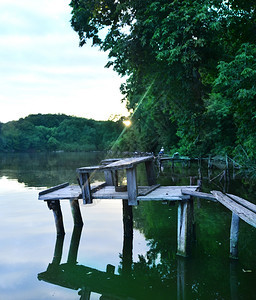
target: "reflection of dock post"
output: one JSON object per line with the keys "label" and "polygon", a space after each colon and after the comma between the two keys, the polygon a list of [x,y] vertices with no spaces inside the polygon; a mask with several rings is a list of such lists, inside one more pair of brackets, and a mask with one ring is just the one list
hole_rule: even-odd
{"label": "reflection of dock post", "polygon": [[55,219],[55,223],[56,227],[57,235],[64,235],[65,233],[63,222],[63,219],[60,205],[60,201],[58,200],[48,200],[47,203],[49,209],[53,211],[54,219]]}
{"label": "reflection of dock post", "polygon": [[52,261],[52,265],[59,265],[62,257],[63,247],[64,239],[64,235],[57,235],[55,246],[53,259]]}
{"label": "reflection of dock post", "polygon": [[80,300],[90,300],[91,292],[89,289],[83,287],[78,293],[78,295],[82,296],[80,298]]}
{"label": "reflection of dock post", "polygon": [[194,208],[193,199],[189,199],[191,200],[179,201],[178,206],[178,212],[177,245],[177,255],[184,256],[188,256],[191,249],[191,246],[194,228]]}
{"label": "reflection of dock post", "polygon": [[230,261],[230,297],[231,295],[230,299],[235,300],[239,299],[238,298],[238,286],[237,269],[237,261],[231,260]]}
{"label": "reflection of dock post", "polygon": [[232,213],[231,227],[230,230],[230,258],[237,259],[238,259],[238,244],[239,228],[239,224],[240,218],[234,213]]}
{"label": "reflection of dock post", "polygon": [[186,299],[185,289],[186,283],[186,262],[183,257],[178,257],[177,260],[177,300],[182,300]]}
{"label": "reflection of dock post", "polygon": [[77,259],[78,251],[81,235],[82,230],[82,226],[74,226],[72,235],[70,245],[68,256],[67,263],[71,264],[75,264],[77,263]]}
{"label": "reflection of dock post", "polygon": [[123,200],[123,242],[122,263],[122,270],[123,274],[129,274],[131,273],[132,261],[133,239],[133,217],[132,206],[129,206],[127,200]]}
{"label": "reflection of dock post", "polygon": [[63,248],[64,239],[65,235],[57,235],[55,244],[54,253],[52,261],[53,262],[49,264],[47,268],[47,272],[54,272],[59,269],[58,268],[60,264],[62,258]]}
{"label": "reflection of dock post", "polygon": [[71,199],[70,198],[70,202],[71,210],[72,214],[75,227],[76,226],[83,226],[83,222],[80,209],[78,200],[75,198]]}

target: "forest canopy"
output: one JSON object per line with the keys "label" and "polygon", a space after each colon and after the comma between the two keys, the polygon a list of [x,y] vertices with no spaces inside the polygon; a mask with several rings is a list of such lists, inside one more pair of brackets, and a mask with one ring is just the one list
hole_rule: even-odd
{"label": "forest canopy", "polygon": [[120,87],[131,113],[133,124],[123,137],[119,145],[129,150],[156,151],[162,146],[169,150],[177,149],[184,154],[194,155],[217,154],[228,154],[232,156],[242,153],[253,160],[256,147],[256,33],[256,0],[229,0],[225,1],[213,0],[185,0],[181,1],[160,0],[156,1],[148,0],[71,0],[72,11],[71,26],[78,33],[81,47],[89,40],[103,51],[108,52],[109,60],[106,67],[111,67],[122,76],[126,76],[126,83]]}
{"label": "forest canopy", "polygon": [[17,121],[12,121],[5,123],[0,123],[0,152],[5,152],[52,151],[88,151],[109,150],[118,137],[121,132],[122,128],[121,122],[105,121],[97,121],[90,119],[81,118],[59,114],[38,114],[34,115],[30,115]]}

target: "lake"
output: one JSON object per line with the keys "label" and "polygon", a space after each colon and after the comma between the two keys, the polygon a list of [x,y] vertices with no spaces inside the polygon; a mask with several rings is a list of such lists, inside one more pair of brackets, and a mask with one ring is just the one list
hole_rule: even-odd
{"label": "lake", "polygon": [[[1,207],[0,246],[0,299],[10,300],[59,299],[128,299],[255,299],[256,287],[256,230],[242,221],[240,222],[239,243],[239,260],[229,259],[229,236],[231,213],[220,204],[205,200],[195,201],[195,238],[190,256],[185,258],[176,255],[177,243],[177,204],[154,202],[142,202],[131,210],[120,200],[98,200],[90,205],[80,205],[84,224],[82,229],[74,228],[69,201],[62,201],[61,204],[66,234],[64,238],[57,238],[53,215],[44,202],[38,200],[38,193],[47,188],[64,182],[77,183],[75,168],[97,164],[106,157],[105,153],[43,153],[39,154],[0,154],[0,203]],[[206,166],[193,163],[190,168],[176,164],[173,170],[169,164],[165,163],[163,168],[158,174],[158,183],[165,185],[189,185],[191,175],[195,177],[200,173],[203,179],[203,191],[220,190],[235,194],[255,203],[255,182],[251,182],[230,171],[230,181],[225,181],[220,175],[222,171],[218,169],[208,170]],[[139,167],[138,178],[140,185],[145,182],[143,171]],[[104,179],[100,174],[95,176],[95,181]]]}

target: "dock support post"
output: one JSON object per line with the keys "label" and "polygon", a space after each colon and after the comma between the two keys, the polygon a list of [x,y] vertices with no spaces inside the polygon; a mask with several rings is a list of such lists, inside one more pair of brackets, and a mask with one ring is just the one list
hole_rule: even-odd
{"label": "dock support post", "polygon": [[104,173],[107,187],[108,186],[118,186],[118,174],[117,170],[111,171],[112,170],[108,170],[104,171]]}
{"label": "dock support post", "polygon": [[54,219],[55,219],[55,223],[56,227],[57,235],[65,235],[65,232],[63,223],[63,219],[60,205],[60,201],[58,200],[48,200],[47,203],[49,209],[53,211]]}
{"label": "dock support post", "polygon": [[232,213],[231,227],[230,230],[230,258],[234,259],[238,259],[238,242],[239,230],[239,226],[240,218],[234,213]]}
{"label": "dock support post", "polygon": [[79,174],[80,186],[81,186],[83,202],[85,204],[91,204],[92,202],[92,198],[90,186],[90,177],[89,173],[81,173],[83,174]]}
{"label": "dock support post", "polygon": [[194,208],[193,199],[189,199],[191,200],[179,201],[178,209],[178,213],[177,244],[177,255],[184,256],[184,257],[188,256],[191,249],[191,244],[193,235],[194,223],[193,225],[194,215]]}
{"label": "dock support post", "polygon": [[149,161],[146,161],[145,163],[147,178],[148,184],[149,186],[157,184],[156,183],[156,177],[154,169],[154,165],[153,160]]}
{"label": "dock support post", "polygon": [[113,176],[111,171],[109,170],[105,171],[104,170],[104,174],[107,187],[108,186],[113,186],[114,184]]}
{"label": "dock support post", "polygon": [[128,199],[128,205],[137,205],[137,201],[138,189],[136,179],[136,167],[134,166],[135,167],[126,170],[127,176],[127,181]]}
{"label": "dock support post", "polygon": [[78,200],[75,198],[71,199],[70,198],[70,202],[71,210],[72,214],[75,227],[76,226],[83,226],[83,222],[80,209]]}

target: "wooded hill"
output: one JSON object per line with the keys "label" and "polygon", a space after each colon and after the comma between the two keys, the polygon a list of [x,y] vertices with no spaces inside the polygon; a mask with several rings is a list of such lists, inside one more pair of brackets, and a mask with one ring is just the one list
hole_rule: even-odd
{"label": "wooded hill", "polygon": [[38,114],[36,115],[30,115],[17,121],[12,121],[5,123],[0,123],[0,152],[17,152],[40,151],[55,151],[59,150],[70,151],[83,151],[106,150],[110,149],[111,145],[118,137],[122,129],[121,121],[117,122],[109,121],[97,121],[90,119],[81,118],[59,114]]}
{"label": "wooded hill", "polygon": [[90,39],[93,44],[109,54],[108,67],[112,66],[115,71],[128,79],[121,89],[127,102],[127,108],[131,109],[133,124],[122,138],[120,145],[125,145],[126,150],[159,151],[160,147],[192,156],[203,156],[207,154],[227,154],[233,157],[240,155],[255,161],[256,145],[256,33],[256,0],[241,1],[195,0],[176,1],[172,0],[130,0],[114,1],[72,0],[70,4],[72,8],[71,26],[78,33],[81,47]]}

